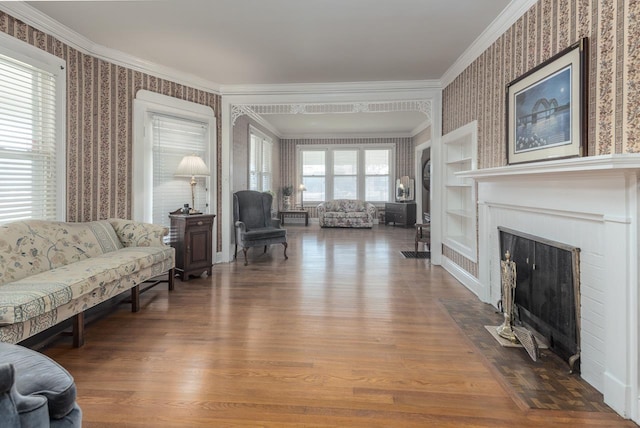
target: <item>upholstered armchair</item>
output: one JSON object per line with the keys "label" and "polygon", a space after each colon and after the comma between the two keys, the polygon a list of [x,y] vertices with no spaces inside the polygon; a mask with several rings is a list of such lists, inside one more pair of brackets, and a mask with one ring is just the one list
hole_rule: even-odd
{"label": "upholstered armchair", "polygon": [[272,195],[268,193],[248,190],[235,192],[233,196],[235,233],[235,251],[234,258],[237,258],[238,245],[242,247],[244,253],[245,263],[245,267],[248,263],[247,258],[247,252],[250,247],[257,247],[264,246],[264,252],[266,253],[267,247],[273,244],[282,243],[284,247],[284,257],[288,260],[287,251],[287,243],[286,230],[282,228],[278,219],[272,219],[271,216]]}

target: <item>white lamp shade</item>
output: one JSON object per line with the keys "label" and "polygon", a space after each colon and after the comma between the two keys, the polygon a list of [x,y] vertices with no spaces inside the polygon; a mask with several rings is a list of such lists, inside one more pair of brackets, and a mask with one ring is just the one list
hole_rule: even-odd
{"label": "white lamp shade", "polygon": [[304,184],[300,184],[299,186],[299,190],[301,191],[305,191],[307,190],[305,185]]}
{"label": "white lamp shade", "polygon": [[188,155],[183,158],[175,171],[174,176],[184,177],[205,176],[209,176],[210,172],[208,167],[200,157],[195,155]]}

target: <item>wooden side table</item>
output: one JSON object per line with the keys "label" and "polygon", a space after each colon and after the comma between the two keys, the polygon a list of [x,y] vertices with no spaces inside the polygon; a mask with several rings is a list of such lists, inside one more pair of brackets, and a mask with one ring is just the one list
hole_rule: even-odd
{"label": "wooden side table", "polygon": [[280,217],[281,224],[285,225],[285,219],[288,218],[303,218],[304,216],[305,222],[305,226],[308,226],[309,220],[309,216],[308,211],[302,210],[289,210],[287,211],[280,211],[279,215]]}
{"label": "wooden side table", "polygon": [[206,271],[208,275],[212,275],[212,260],[213,256],[212,245],[213,234],[212,234],[214,214],[200,214],[196,215],[176,214],[170,214],[171,223],[170,242],[171,246],[175,248],[176,254],[176,270],[179,274],[182,281],[188,281],[191,275],[198,276]]}

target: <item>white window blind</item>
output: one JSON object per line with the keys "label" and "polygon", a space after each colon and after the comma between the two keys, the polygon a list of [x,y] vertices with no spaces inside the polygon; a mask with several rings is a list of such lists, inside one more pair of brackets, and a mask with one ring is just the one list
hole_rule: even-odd
{"label": "white window blind", "polygon": [[255,129],[250,127],[249,156],[249,190],[266,191],[272,190],[272,142],[268,137]]}
{"label": "white window blind", "polygon": [[[180,162],[184,156],[194,154],[202,158],[207,164],[207,143],[208,125],[204,123],[187,119],[152,113],[151,122],[153,160],[153,223],[168,226],[170,225],[168,214],[183,206],[187,203],[191,204],[191,196],[190,177],[175,177],[174,174]],[[206,213],[208,208],[206,181],[206,177],[196,177],[195,198],[195,209]]]}
{"label": "white window blind", "polygon": [[31,218],[51,220],[60,219],[63,214],[58,212],[59,187],[58,182],[65,171],[59,170],[57,156],[64,156],[64,150],[57,150],[56,129],[57,124],[56,107],[56,76],[49,72],[0,54],[0,223]]}

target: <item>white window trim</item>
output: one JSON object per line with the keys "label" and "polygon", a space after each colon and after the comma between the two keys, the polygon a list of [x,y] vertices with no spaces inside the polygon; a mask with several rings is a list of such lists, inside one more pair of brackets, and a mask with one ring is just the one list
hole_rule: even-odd
{"label": "white window trim", "polygon": [[266,191],[270,190],[273,191],[273,189],[264,189],[264,185],[262,182],[263,175],[262,167],[263,151],[267,146],[270,150],[271,164],[271,183],[273,183],[273,139],[252,125],[249,125],[248,142],[249,146],[249,150],[247,174],[247,182],[250,186],[251,180],[251,158],[250,154],[251,136],[254,135],[261,139],[262,143],[256,150],[259,168],[257,181],[258,181],[258,191]]}
{"label": "white window trim", "polygon": [[7,56],[50,72],[56,76],[56,134],[55,138],[56,152],[56,216],[58,221],[66,221],[67,216],[66,209],[66,201],[67,197],[66,190],[66,101],[67,97],[66,88],[66,62],[62,59],[5,33],[0,33],[0,54]]}
{"label": "white window trim", "polygon": [[[214,113],[211,107],[201,105],[145,90],[139,90],[133,103],[133,168],[134,176],[132,187],[133,210],[132,215],[134,220],[145,222],[151,222],[152,216],[152,199],[153,173],[151,161],[151,156],[146,155],[152,151],[152,140],[146,131],[149,125],[152,113],[159,113],[207,123],[209,129],[207,163],[210,168],[211,176],[207,178],[209,213],[217,213],[216,191],[217,187],[216,140],[216,121]],[[214,227],[214,242],[216,241]]]}
{"label": "white window trim", "polygon": [[[364,150],[390,150],[389,191],[390,201],[366,201],[379,204],[386,202],[393,202],[395,193],[395,167],[396,145],[392,143],[389,144],[367,144],[353,145],[349,144],[309,145],[298,145],[296,149],[297,169],[296,176],[298,180],[298,184],[303,182],[302,159],[302,151],[323,151],[326,153],[325,158],[325,197],[328,201],[334,199],[333,194],[333,155],[334,151],[347,150],[358,150],[358,199],[364,200],[366,175]],[[309,201],[315,203],[316,201]]]}

